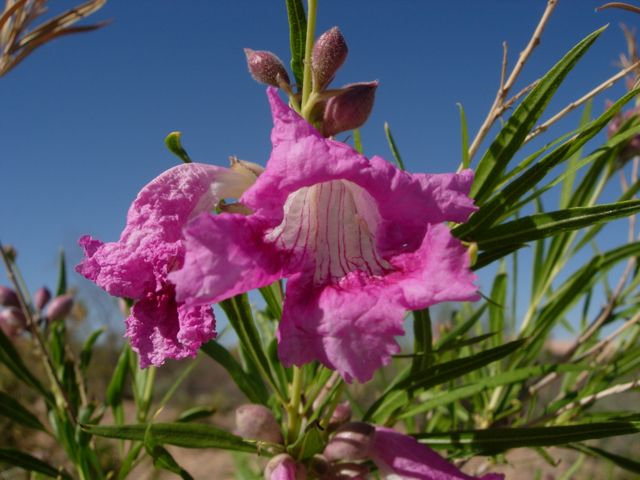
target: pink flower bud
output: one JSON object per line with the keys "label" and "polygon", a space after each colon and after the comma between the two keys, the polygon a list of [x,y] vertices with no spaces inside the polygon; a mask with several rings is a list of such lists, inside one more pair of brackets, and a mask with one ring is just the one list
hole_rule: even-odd
{"label": "pink flower bud", "polygon": [[375,98],[375,92],[378,85],[377,81],[358,83],[345,86],[342,93],[328,100],[323,115],[323,133],[325,137],[333,136],[338,133],[358,128],[364,124],[368,118],[372,110]]}
{"label": "pink flower bud", "polygon": [[57,297],[53,299],[48,308],[46,317],[50,321],[61,320],[67,317],[71,312],[73,306],[74,300],[72,294],[65,294]]}
{"label": "pink flower bud", "polygon": [[351,461],[364,460],[368,458],[376,428],[366,423],[360,422],[351,422],[342,426],[336,433],[326,446],[323,453],[326,459],[330,461]]}
{"label": "pink flower bud", "polygon": [[36,291],[34,298],[35,306],[37,310],[41,310],[44,308],[51,298],[51,293],[46,287],[42,287]]}
{"label": "pink flower bud", "polygon": [[21,310],[15,307],[11,307],[0,311],[0,328],[7,337],[14,337],[26,329],[26,320]]}
{"label": "pink flower bud", "polygon": [[333,79],[337,71],[342,65],[346,59],[348,52],[348,48],[345,40],[338,27],[333,27],[318,38],[314,46],[312,56],[312,65],[314,88],[317,92],[323,90]]}
{"label": "pink flower bud", "polygon": [[265,480],[306,480],[306,470],[303,465],[297,464],[291,456],[283,453],[273,457],[267,464],[265,468],[264,475]]}
{"label": "pink flower bud", "polygon": [[350,405],[348,401],[346,401],[337,405],[333,413],[329,422],[329,427],[335,425],[336,427],[341,425],[347,422],[351,419],[352,410]]}
{"label": "pink flower bud", "polygon": [[236,408],[236,433],[244,438],[264,441],[274,443],[282,443],[283,440],[280,428],[271,410],[263,405],[255,404],[246,404]]}
{"label": "pink flower bud", "polygon": [[8,287],[0,285],[0,305],[7,307],[20,307],[19,299],[18,298],[16,292],[12,289]]}
{"label": "pink flower bud", "polygon": [[282,61],[274,54],[268,51],[255,51],[248,48],[244,49],[247,60],[248,68],[251,75],[257,82],[279,87],[280,81],[283,81],[289,85],[289,77]]}

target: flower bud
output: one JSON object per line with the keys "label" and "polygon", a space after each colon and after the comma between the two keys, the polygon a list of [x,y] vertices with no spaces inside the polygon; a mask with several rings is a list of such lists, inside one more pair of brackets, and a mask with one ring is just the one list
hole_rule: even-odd
{"label": "flower bud", "polygon": [[283,440],[280,428],[271,410],[263,405],[255,404],[246,404],[236,408],[236,433],[244,438],[269,442],[274,443],[282,443]]}
{"label": "flower bud", "polygon": [[312,56],[312,67],[314,87],[314,91],[321,91],[332,81],[337,71],[342,65],[346,59],[348,52],[348,48],[345,40],[338,27],[333,27],[318,38],[314,46]]}
{"label": "flower bud", "polygon": [[368,118],[372,110],[375,98],[375,92],[378,85],[377,81],[347,85],[343,88],[343,92],[327,101],[323,116],[323,133],[325,137],[333,136],[338,133],[358,128],[364,124]]}
{"label": "flower bud", "polygon": [[41,310],[44,308],[51,298],[51,294],[49,290],[45,287],[41,287],[41,288],[37,290],[34,296],[34,300],[35,306],[37,310]]}
{"label": "flower bud", "polygon": [[288,84],[290,83],[288,74],[282,61],[274,54],[268,51],[256,51],[245,47],[244,51],[247,59],[248,68],[251,75],[257,82],[279,87],[281,80]]}
{"label": "flower bud", "polygon": [[19,300],[15,291],[7,286],[0,285],[0,305],[7,307],[20,307]]}
{"label": "flower bud", "polygon": [[2,248],[5,254],[11,262],[15,262],[15,261],[17,257],[17,252],[15,248],[11,245],[10,245],[5,244]]}
{"label": "flower bud", "polygon": [[46,318],[50,321],[60,320],[66,318],[71,312],[73,306],[74,300],[72,294],[65,294],[57,297],[53,299],[48,308]]}
{"label": "flower bud", "polygon": [[306,471],[303,465],[296,463],[290,455],[284,453],[275,456],[268,462],[265,468],[264,475],[265,480],[306,480]]}
{"label": "flower bud", "polygon": [[26,329],[26,320],[21,310],[15,307],[11,307],[0,311],[0,328],[7,337],[14,337]]}
{"label": "flower bud", "polygon": [[347,422],[351,419],[352,410],[350,405],[348,401],[338,404],[333,412],[328,425],[328,429],[331,431],[335,430],[343,424]]}
{"label": "flower bud", "polygon": [[351,461],[364,460],[368,458],[372,443],[375,431],[374,427],[366,423],[360,422],[349,422],[340,428],[326,446],[323,453],[327,460],[332,461]]}

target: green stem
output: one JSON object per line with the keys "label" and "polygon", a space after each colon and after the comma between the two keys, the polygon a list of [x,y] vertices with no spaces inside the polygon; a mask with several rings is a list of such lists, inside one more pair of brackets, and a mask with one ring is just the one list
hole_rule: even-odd
{"label": "green stem", "polygon": [[298,435],[300,430],[300,404],[302,391],[303,381],[302,369],[294,365],[293,370],[293,378],[290,390],[290,401],[287,407],[289,440],[290,443],[294,442]]}
{"label": "green stem", "polygon": [[301,107],[304,110],[310,95],[312,89],[311,66],[311,62],[315,33],[315,29],[317,9],[317,0],[308,0],[308,15],[306,35],[303,81],[303,86]]}

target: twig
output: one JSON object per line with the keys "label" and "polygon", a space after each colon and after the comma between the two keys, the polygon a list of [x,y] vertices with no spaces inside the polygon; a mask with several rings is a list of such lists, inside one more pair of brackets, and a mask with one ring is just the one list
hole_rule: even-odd
{"label": "twig", "polygon": [[525,139],[525,143],[529,141],[541,133],[547,130],[551,125],[555,123],[567,114],[597,95],[612,86],[619,80],[623,78],[633,70],[640,66],[640,62],[637,61],[619,72],[602,83],[580,98],[566,106],[566,107],[548,120],[536,127],[534,129]]}
{"label": "twig", "polygon": [[572,402],[564,406],[554,413],[554,417],[576,408],[581,408],[589,405],[605,397],[625,392],[640,386],[640,378],[631,382],[614,386],[583,398],[578,401]]}
{"label": "twig", "polygon": [[[557,5],[558,0],[547,0],[547,5],[544,12],[527,45],[520,54],[517,62],[506,81],[503,82],[503,75],[501,75],[500,87],[488,114],[475,137],[469,149],[469,158],[473,158],[480,145],[497,119],[505,112],[505,101],[511,88],[512,88],[532,52],[540,42],[542,33],[553,11]],[[503,58],[502,66],[502,70],[506,72],[506,63]],[[507,46],[502,46],[505,50]]]}
{"label": "twig", "polygon": [[640,312],[633,317],[627,321],[616,330],[588,350],[578,356],[574,360],[575,362],[579,362],[599,351],[603,350],[617,337],[629,328],[637,324],[640,320]]}

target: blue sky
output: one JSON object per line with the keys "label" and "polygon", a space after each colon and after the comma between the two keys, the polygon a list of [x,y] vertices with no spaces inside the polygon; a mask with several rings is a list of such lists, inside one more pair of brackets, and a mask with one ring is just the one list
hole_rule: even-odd
{"label": "blue sky", "polygon": [[[284,1],[248,0],[241,1],[111,0],[92,20],[113,19],[111,24],[97,32],[60,39],[39,50],[0,81],[0,179],[0,240],[17,246],[20,265],[31,289],[55,283],[57,250],[64,248],[73,263],[81,257],[75,242],[85,232],[104,240],[116,240],[123,227],[127,208],[139,189],[154,177],[179,161],[164,148],[163,139],[169,131],[182,130],[185,147],[196,161],[225,165],[229,155],[263,164],[269,156],[270,118],[263,88],[248,76],[242,48],[269,49],[288,62],[289,45]],[[378,79],[380,83],[374,112],[362,132],[365,153],[391,157],[382,131],[385,120],[391,125],[409,171],[442,172],[454,170],[460,162],[460,134],[457,101],[464,105],[472,134],[479,128],[497,89],[503,39],[509,43],[509,62],[513,65],[544,9],[545,0],[476,0],[439,2],[424,0],[319,0],[318,33],[338,24],[349,44],[349,57],[334,84]],[[573,45],[601,25],[612,24],[560,89],[545,118],[616,72],[615,59],[626,46],[618,23],[637,24],[640,18],[621,11],[593,12],[602,1],[562,0],[516,90],[543,73]],[[65,0],[51,3],[60,10],[76,3]],[[606,96],[615,98],[623,92],[621,85]],[[601,111],[605,96],[595,101],[595,112]],[[79,285],[84,281],[73,274],[72,283]],[[575,124],[564,122],[559,129]],[[0,283],[7,282],[2,271]]]}

